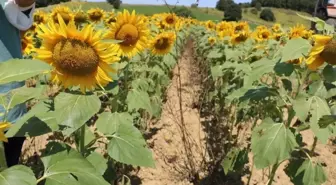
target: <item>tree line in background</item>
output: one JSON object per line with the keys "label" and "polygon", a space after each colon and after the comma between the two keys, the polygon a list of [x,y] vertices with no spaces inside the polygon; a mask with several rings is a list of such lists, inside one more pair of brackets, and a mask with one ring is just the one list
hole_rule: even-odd
{"label": "tree line in background", "polygon": [[[257,7],[255,8],[262,7],[269,7],[282,8],[294,10],[299,11],[303,11],[309,13],[313,13],[315,6],[317,0],[252,0],[251,3],[239,3],[240,7],[242,8]],[[232,6],[232,4],[237,4],[232,0],[219,0],[217,3],[216,7],[218,10],[225,11],[226,8]]]}

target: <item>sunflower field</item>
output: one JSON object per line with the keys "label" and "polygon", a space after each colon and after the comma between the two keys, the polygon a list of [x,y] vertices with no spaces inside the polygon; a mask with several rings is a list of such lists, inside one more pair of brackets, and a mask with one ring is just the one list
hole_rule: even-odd
{"label": "sunflower field", "polygon": [[[84,185],[125,184],[131,184],[127,176],[117,172],[127,166],[146,168],[155,168],[155,160],[144,136],[148,121],[160,118],[168,87],[173,75],[172,71],[179,61],[186,46],[191,42],[193,46],[195,65],[201,69],[202,87],[199,107],[202,118],[207,119],[217,132],[208,132],[204,142],[213,143],[208,146],[204,161],[209,167],[204,170],[209,176],[220,168],[223,174],[242,173],[250,163],[258,169],[269,169],[267,184],[273,184],[278,170],[285,170],[292,184],[315,185],[327,182],[328,178],[322,163],[316,159],[317,154],[315,150],[317,143],[326,144],[335,137],[336,129],[335,105],[336,87],[336,70],[333,66],[336,62],[336,42],[333,38],[334,28],[315,18],[301,17],[316,22],[318,31],[314,32],[301,25],[290,28],[284,28],[279,23],[269,27],[260,25],[253,30],[247,22],[225,22],[201,21],[177,16],[173,13],[164,13],[147,16],[126,10],[119,12],[113,10],[108,12],[95,7],[85,12],[80,8],[72,9],[61,5],[53,8],[50,12],[40,9],[35,12],[33,28],[22,34],[22,50],[25,55],[24,59],[14,59],[0,64],[0,84],[26,81],[26,85],[4,94],[0,94],[0,103],[5,109],[0,126],[0,140],[4,142],[13,137],[25,137],[32,138],[51,133],[58,140],[48,142],[40,157],[42,162],[38,168],[27,165],[18,165],[8,168],[5,161],[2,146],[0,152],[0,185],[59,185],[63,184]],[[29,111],[13,124],[6,120],[7,112],[21,104],[26,104]],[[302,132],[312,130],[314,142],[310,145],[305,144]],[[195,185],[202,181],[202,176],[194,174],[198,178],[192,178]],[[286,169],[278,168],[286,162]],[[254,155],[250,160],[248,154]],[[250,184],[250,177],[246,184]]]}

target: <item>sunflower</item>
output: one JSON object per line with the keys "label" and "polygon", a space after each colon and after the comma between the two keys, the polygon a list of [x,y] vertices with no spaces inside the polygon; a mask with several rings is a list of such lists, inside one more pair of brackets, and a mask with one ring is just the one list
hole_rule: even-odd
{"label": "sunflower", "polygon": [[36,58],[46,62],[52,66],[51,77],[52,82],[62,85],[66,88],[73,86],[79,86],[83,94],[87,89],[92,90],[98,86],[102,88],[112,81],[109,75],[109,72],[115,72],[109,65],[119,60],[107,44],[101,41],[101,32],[95,32],[92,25],[85,25],[82,30],[77,30],[74,21],[67,25],[66,25],[61,15],[58,15],[58,20],[59,24],[55,24],[54,22],[49,22],[48,26],[44,25],[40,25],[40,31],[38,31],[38,35],[42,40],[42,44],[41,48],[37,50]]}
{"label": "sunflower", "polygon": [[218,35],[220,39],[223,39],[228,36],[230,37],[233,36],[234,32],[234,30],[232,29],[226,29],[224,30],[223,30],[219,32],[217,32]]}
{"label": "sunflower", "polygon": [[0,141],[8,142],[7,136],[6,138],[4,131],[5,132],[9,127],[10,129],[11,123],[7,122],[6,122],[1,122],[0,125]]}
{"label": "sunflower", "polygon": [[34,23],[38,24],[42,24],[46,23],[47,19],[47,15],[46,12],[45,12],[41,10],[36,10],[34,13],[33,17]]}
{"label": "sunflower", "polygon": [[179,19],[178,16],[177,16],[173,13],[165,13],[167,14],[163,14],[163,17],[162,22],[165,26],[167,28],[174,28],[174,27],[177,23]]}
{"label": "sunflower", "polygon": [[22,52],[24,55],[28,55],[33,51],[34,51],[33,39],[33,35],[28,32],[29,33],[27,33],[22,36],[21,43]]}
{"label": "sunflower", "polygon": [[233,29],[233,27],[232,23],[224,21],[223,21],[219,23],[218,23],[216,27],[217,32],[219,32],[230,29]]}
{"label": "sunflower", "polygon": [[151,49],[153,54],[161,55],[165,55],[165,54],[169,53],[174,44],[176,37],[175,33],[171,32],[165,32],[158,34],[153,40],[151,44]]}
{"label": "sunflower", "polygon": [[249,34],[247,32],[243,31],[242,31],[238,33],[234,33],[231,38],[231,43],[235,45],[241,43],[241,42],[245,42],[249,37]]}
{"label": "sunflower", "polygon": [[58,15],[60,15],[66,24],[67,24],[74,19],[73,18],[72,12],[69,7],[61,6],[59,5],[57,6],[52,10],[51,15],[52,18],[55,23],[58,23]]}
{"label": "sunflower", "polygon": [[277,33],[280,32],[281,32],[281,24],[277,23],[272,26],[272,31]]}
{"label": "sunflower", "polygon": [[75,23],[78,24],[82,24],[86,22],[87,22],[88,18],[87,14],[83,11],[81,10],[80,10],[76,12],[74,18]]}
{"label": "sunflower", "polygon": [[241,22],[239,22],[235,24],[234,29],[235,32],[241,32],[239,31],[249,32],[249,26],[247,22],[243,21]]}
{"label": "sunflower", "polygon": [[208,38],[208,42],[212,47],[216,42],[216,38],[214,37],[210,37]]}
{"label": "sunflower", "polygon": [[143,50],[147,47],[149,32],[148,25],[143,22],[142,17],[136,16],[134,9],[132,13],[125,9],[123,13],[119,12],[116,18],[116,22],[110,25],[110,28],[105,37],[109,39],[120,40],[121,42],[112,46],[115,52],[116,51],[119,56],[124,56],[131,57],[135,55]]}
{"label": "sunflower", "polygon": [[216,24],[213,22],[209,20],[210,21],[205,22],[205,27],[206,25],[207,30],[212,30],[216,29]]}
{"label": "sunflower", "polygon": [[273,35],[273,39],[277,41],[280,41],[284,34],[282,33],[274,33]]}
{"label": "sunflower", "polygon": [[105,13],[102,9],[98,8],[90,8],[92,9],[88,10],[88,13],[87,11],[89,19],[93,22],[99,22],[103,20],[104,19]]}
{"label": "sunflower", "polygon": [[306,30],[307,30],[305,26],[303,25],[299,25],[299,24],[295,26],[291,28],[290,27],[289,35],[289,39],[299,38],[304,36],[306,34]]}
{"label": "sunflower", "polygon": [[267,29],[258,29],[260,30],[256,30],[255,33],[254,38],[259,42],[265,41],[270,39],[271,37],[272,39],[272,35],[271,32]]}
{"label": "sunflower", "polygon": [[315,70],[326,62],[330,64],[335,65],[336,63],[336,42],[331,36],[321,35],[313,35],[314,45],[309,54],[309,56],[306,62],[308,66],[309,69],[314,70]]}

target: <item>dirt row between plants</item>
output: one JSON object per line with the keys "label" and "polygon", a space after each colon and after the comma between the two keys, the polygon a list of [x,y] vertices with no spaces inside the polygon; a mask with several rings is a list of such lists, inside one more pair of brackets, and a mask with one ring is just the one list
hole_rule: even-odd
{"label": "dirt row between plants", "polygon": [[147,141],[152,150],[156,164],[156,168],[143,168],[136,174],[141,180],[141,184],[146,185],[190,185],[192,181],[196,181],[202,173],[202,168],[205,156],[204,155],[205,151],[204,140],[205,134],[201,126],[199,110],[195,106],[199,98],[201,81],[197,65],[195,65],[192,42],[190,40],[187,44],[180,60],[173,71],[173,77],[171,83],[166,92],[167,100],[164,105],[161,119],[157,122],[149,125],[149,130],[157,130],[157,133]]}

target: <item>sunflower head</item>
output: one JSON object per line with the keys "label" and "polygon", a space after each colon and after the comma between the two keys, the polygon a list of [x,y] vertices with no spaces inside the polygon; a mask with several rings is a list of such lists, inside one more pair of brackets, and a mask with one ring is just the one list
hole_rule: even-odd
{"label": "sunflower head", "polygon": [[336,51],[335,46],[336,48],[336,43],[333,39],[332,36],[324,35],[314,35],[313,37],[314,45],[309,54],[309,56],[306,62],[309,69],[313,70],[317,70],[324,62],[334,65],[336,64],[335,57],[336,59]]}
{"label": "sunflower head", "polygon": [[34,35],[29,32],[25,33],[21,38],[21,45],[22,51],[24,55],[29,55],[33,50],[34,52],[33,36]]}
{"label": "sunflower head", "polygon": [[266,29],[262,29],[256,30],[255,35],[256,36],[254,36],[257,41],[260,42],[265,41],[271,38],[272,38],[272,33],[271,35],[270,29],[269,31],[266,27]]}
{"label": "sunflower head", "polygon": [[296,65],[300,65],[304,59],[303,57],[300,58],[288,61],[288,63],[291,63]]}
{"label": "sunflower head", "polygon": [[76,12],[74,18],[74,20],[76,24],[81,24],[87,22],[88,18],[87,14],[83,11],[81,10],[80,10]]}
{"label": "sunflower head", "polygon": [[93,22],[99,22],[103,20],[104,19],[105,13],[102,9],[98,8],[90,8],[92,9],[88,10],[88,13],[87,11],[89,19]]}
{"label": "sunflower head", "polygon": [[101,32],[95,32],[92,25],[85,25],[82,30],[78,30],[73,22],[67,25],[66,25],[61,15],[58,15],[58,19],[59,25],[57,25],[53,22],[49,23],[48,27],[45,25],[40,25],[42,31],[38,31],[38,35],[42,40],[42,44],[41,48],[37,50],[37,58],[50,64],[53,68],[51,74],[51,78],[54,83],[60,84],[67,88],[71,86],[80,86],[81,91],[84,92],[88,89],[91,90],[98,86],[103,87],[112,81],[112,80],[108,73],[115,71],[108,65],[119,60],[107,44],[101,41]]}
{"label": "sunflower head", "polygon": [[272,26],[272,31],[277,33],[280,32],[281,32],[281,24],[277,23]]}
{"label": "sunflower head", "polygon": [[273,39],[277,41],[280,41],[283,36],[283,33],[274,33],[273,35]]}
{"label": "sunflower head", "polygon": [[36,10],[34,13],[34,18],[33,16],[34,22],[34,23],[38,24],[42,24],[46,23],[47,17],[47,16],[46,12],[45,12],[41,10]]}
{"label": "sunflower head", "polygon": [[216,28],[216,24],[212,21],[211,22],[210,20],[206,22],[205,25],[208,31],[209,30],[214,30]]}
{"label": "sunflower head", "polygon": [[134,10],[131,14],[128,10],[124,10],[124,12],[119,12],[116,17],[116,21],[109,26],[110,28],[105,38],[117,40],[122,41],[117,44],[112,46],[117,53],[124,56],[131,57],[135,55],[139,52],[143,50],[147,47],[148,40],[147,40],[150,32],[147,24],[143,22],[143,17],[136,15]]}
{"label": "sunflower head", "polygon": [[176,24],[177,23],[179,18],[173,13],[167,13],[163,15],[162,23],[166,26],[165,27],[169,28],[173,28]]}
{"label": "sunflower head", "polygon": [[219,23],[218,23],[216,27],[217,32],[219,32],[230,29],[233,29],[233,27],[232,23],[224,21],[223,21]]}
{"label": "sunflower head", "polygon": [[175,33],[171,32],[165,32],[161,33],[154,38],[151,44],[151,49],[153,54],[162,55],[164,55],[170,52],[172,47],[173,47],[174,43],[176,39],[176,37]]}
{"label": "sunflower head", "polygon": [[73,18],[72,12],[69,7],[61,6],[59,5],[55,7],[52,11],[51,16],[54,22],[57,23],[58,23],[58,15],[60,15],[66,24],[67,24],[74,19]]}
{"label": "sunflower head", "polygon": [[213,46],[216,42],[216,38],[214,37],[209,37],[208,40],[209,45]]}
{"label": "sunflower head", "polygon": [[299,24],[295,26],[291,28],[290,27],[289,35],[289,39],[299,38],[304,36],[305,35],[307,30],[305,26],[303,25],[299,25]]}
{"label": "sunflower head", "polygon": [[240,21],[242,22],[238,22],[234,27],[235,32],[241,32],[239,31],[249,32],[249,26],[247,22],[245,21]]}
{"label": "sunflower head", "polygon": [[231,39],[231,43],[235,45],[236,44],[238,44],[244,42],[249,38],[249,34],[246,32],[242,31],[238,33],[235,33],[233,34]]}

